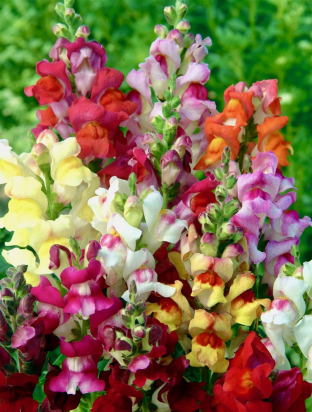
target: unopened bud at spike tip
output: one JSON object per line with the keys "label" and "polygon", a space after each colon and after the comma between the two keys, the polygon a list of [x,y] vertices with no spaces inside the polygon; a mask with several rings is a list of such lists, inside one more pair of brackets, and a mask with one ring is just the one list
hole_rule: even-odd
{"label": "unopened bud at spike tip", "polygon": [[63,4],[59,2],[55,6],[55,12],[62,18],[64,17],[65,9],[65,8],[64,4]]}
{"label": "unopened bud at spike tip", "polygon": [[178,20],[182,20],[185,15],[187,11],[187,5],[185,3],[177,2],[176,7],[177,16]]}
{"label": "unopened bud at spike tip", "polygon": [[221,160],[224,165],[228,163],[229,163],[231,155],[230,147],[226,146],[223,151],[222,155]]}
{"label": "unopened bud at spike tip", "polygon": [[169,24],[173,26],[175,24],[177,17],[177,13],[174,6],[168,6],[164,8],[164,14],[166,19],[168,23]]}

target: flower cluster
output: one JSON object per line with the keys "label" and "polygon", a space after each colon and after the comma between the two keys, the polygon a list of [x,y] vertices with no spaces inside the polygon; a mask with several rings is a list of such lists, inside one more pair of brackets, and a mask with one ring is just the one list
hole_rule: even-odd
{"label": "flower cluster", "polygon": [[39,124],[29,133],[30,153],[15,154],[6,140],[0,140],[0,181],[9,200],[7,213],[0,219],[0,226],[13,234],[2,255],[11,266],[0,284],[0,411],[56,411],[129,412],[133,411],[192,412],[256,412],[303,411],[312,391],[312,300],[312,262],[301,265],[298,246],[302,232],[312,224],[309,217],[300,218],[297,212],[290,209],[297,198],[293,180],[282,175],[292,149],[279,130],[289,121],[282,115],[276,79],[257,81],[250,88],[243,82],[231,86],[224,92],[225,108],[220,114],[208,98],[207,83],[211,72],[204,60],[212,43],[210,38],[190,33],[190,25],[184,18],[187,8],[180,0],[163,11],[170,29],[163,25],[155,25],[156,38],[145,61],[127,75],[128,93],[121,91],[124,74],[106,66],[107,56],[103,47],[95,41],[88,41],[89,31],[73,8],[73,0],[66,0],[55,7],[63,22],[53,26],[58,38],[47,59],[37,63],[36,72],[40,77],[36,84],[25,88],[26,95],[34,97],[43,108],[38,111]]}

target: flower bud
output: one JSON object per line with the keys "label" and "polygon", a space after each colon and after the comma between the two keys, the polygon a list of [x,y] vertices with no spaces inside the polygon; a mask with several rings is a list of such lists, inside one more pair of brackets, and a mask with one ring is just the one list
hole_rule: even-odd
{"label": "flower bud", "polygon": [[165,90],[164,92],[164,96],[166,100],[171,100],[173,97],[173,95],[171,91],[169,90]]}
{"label": "flower bud", "polygon": [[119,339],[116,341],[114,349],[118,351],[127,352],[129,353],[124,353],[125,355],[129,355],[133,352],[135,348],[135,344],[134,343],[130,338],[124,337],[120,339]]}
{"label": "flower bud", "polygon": [[34,311],[34,307],[35,297],[32,295],[30,294],[26,294],[21,300],[18,308],[17,313],[24,316],[26,318],[33,316]]}
{"label": "flower bud", "polygon": [[204,225],[207,221],[208,220],[209,220],[207,213],[203,212],[198,215],[198,220],[201,225]]}
{"label": "flower bud", "polygon": [[87,38],[90,34],[90,30],[88,26],[84,25],[83,25],[79,27],[78,28],[75,34],[76,37],[80,37]]}
{"label": "flower bud", "polygon": [[129,196],[124,205],[124,216],[126,220],[131,226],[139,228],[143,215],[143,205],[141,200],[136,196]]}
{"label": "flower bud", "polygon": [[[192,33],[188,33],[190,34],[185,35],[184,40],[184,46],[185,48],[189,48],[195,41],[195,37]],[[187,23],[189,22],[187,22],[180,22],[177,27],[177,29],[180,23]],[[190,30],[190,25],[188,24],[189,28],[188,30]]]}
{"label": "flower bud", "polygon": [[202,230],[204,233],[209,232],[215,233],[215,224],[213,224],[209,218],[207,213],[200,213],[199,217],[198,215],[198,220],[201,225],[202,225]]}
{"label": "flower bud", "polygon": [[41,143],[45,145],[50,151],[54,145],[54,144],[59,142],[59,138],[58,137],[52,130],[46,129],[45,128],[39,135],[36,142],[34,143]]}
{"label": "flower bud", "polygon": [[244,235],[244,230],[242,228],[238,228],[237,226],[236,231],[233,238],[233,242],[236,243],[240,240],[241,240]]}
{"label": "flower bud", "polygon": [[237,182],[237,178],[233,175],[231,175],[226,178],[226,188],[230,190],[231,189],[235,187],[233,186],[235,186]]}
{"label": "flower bud", "polygon": [[154,133],[147,133],[143,136],[142,140],[142,144],[144,145],[147,144],[151,147],[149,148],[156,148],[157,144],[157,142],[156,137]]}
{"label": "flower bud", "polygon": [[189,136],[183,135],[182,135],[175,140],[173,145],[172,148],[173,149],[177,151],[181,159],[182,159],[186,151],[189,151],[191,154],[192,142]]}
{"label": "flower bud", "polygon": [[1,299],[5,300],[8,299],[6,300],[14,299],[14,293],[8,288],[4,288],[0,291],[0,295]]}
{"label": "flower bud", "polygon": [[181,116],[179,112],[177,111],[173,111],[175,112],[171,113],[171,116],[176,118],[179,123],[181,119]]}
{"label": "flower bud", "polygon": [[[190,29],[191,27],[188,21],[181,21],[176,25],[176,29],[180,31],[183,34],[187,34],[187,33]],[[186,46],[184,47],[186,47],[190,46],[188,45]]]}
{"label": "flower bud", "polygon": [[72,8],[66,8],[65,11],[64,15],[67,22],[67,19],[71,20],[70,21],[74,18],[75,14],[75,10]]}
{"label": "flower bud", "polygon": [[252,162],[250,156],[247,154],[245,154],[243,164],[243,170],[247,172],[248,174],[250,171],[251,166],[252,168]]}
{"label": "flower bud", "polygon": [[2,278],[0,281],[0,285],[2,289],[5,287],[10,287],[8,288],[12,287],[12,283],[11,279],[7,278]]}
{"label": "flower bud", "polygon": [[130,301],[133,302],[135,301],[135,297],[137,293],[137,287],[135,281],[133,280],[130,284],[129,289]]}
{"label": "flower bud", "polygon": [[221,161],[224,165],[228,163],[229,163],[231,155],[230,148],[227,146],[226,146],[223,151],[221,159]]}
{"label": "flower bud", "polygon": [[78,25],[82,23],[82,16],[79,14],[75,14],[73,22],[74,25]]}
{"label": "flower bud", "polygon": [[220,167],[219,167],[215,169],[213,173],[214,173],[216,180],[220,182],[223,180],[224,172],[223,174],[223,169]]}
{"label": "flower bud", "polygon": [[167,36],[167,40],[174,41],[178,44],[178,46],[182,49],[184,45],[184,40],[183,36],[179,30],[175,29],[174,29],[170,31]]}
{"label": "flower bud", "polygon": [[225,163],[223,166],[223,171],[225,175],[227,175],[229,171],[229,163]]}
{"label": "flower bud", "polygon": [[208,205],[206,209],[209,219],[213,222],[219,222],[222,218],[222,212],[219,205],[216,203],[212,203]]}
{"label": "flower bud", "polygon": [[219,240],[227,240],[231,238],[235,233],[236,228],[235,227],[232,223],[228,222],[224,223],[220,228],[218,236]]}
{"label": "flower bud", "polygon": [[175,23],[177,18],[177,14],[174,6],[168,6],[164,8],[164,14],[166,19],[168,23],[169,24],[173,26]]}
{"label": "flower bud", "polygon": [[125,194],[121,193],[116,193],[114,198],[114,202],[117,204],[118,208],[122,211],[124,210],[124,206],[126,202],[127,198],[127,196]]}
{"label": "flower bud", "polygon": [[157,115],[151,119],[151,125],[153,126],[157,133],[162,134],[165,123],[164,119],[159,115]]}
{"label": "flower bud", "polygon": [[62,37],[66,38],[70,35],[69,31],[65,25],[60,23],[57,23],[57,24],[53,26],[53,33],[58,37]]}
{"label": "flower bud", "polygon": [[175,96],[171,101],[171,105],[173,108],[177,108],[181,103],[181,99],[177,96]]}
{"label": "flower bud", "polygon": [[145,329],[142,325],[136,325],[132,330],[132,336],[135,337],[139,339],[143,339],[144,338],[146,334]]}
{"label": "flower bud", "polygon": [[82,255],[82,252],[80,247],[77,241],[74,237],[71,237],[69,241],[70,246],[73,253],[78,261],[79,261]]}
{"label": "flower bud", "polygon": [[162,111],[163,115],[166,119],[170,116],[172,108],[170,103],[168,102],[164,102],[166,103],[163,103],[162,107]]}
{"label": "flower bud", "polygon": [[147,196],[151,193],[155,191],[150,187],[148,187],[142,191],[139,196],[139,198],[142,200],[140,201],[144,201]]}
{"label": "flower bud", "polygon": [[178,126],[178,120],[174,117],[170,117],[165,123],[164,129],[163,132],[163,138],[166,143],[170,146],[175,139]]}
{"label": "flower bud", "polygon": [[62,18],[64,17],[65,9],[65,8],[64,4],[59,2],[55,6],[55,12]]}
{"label": "flower bud", "polygon": [[179,175],[182,169],[182,163],[179,154],[174,150],[170,150],[163,155],[161,159],[162,181],[162,183],[167,185],[169,187],[173,186],[176,182]]}
{"label": "flower bud", "polygon": [[17,272],[13,277],[12,279],[14,284],[14,290],[18,290],[25,284],[26,284],[23,273],[19,272]]}
{"label": "flower bud", "polygon": [[200,247],[201,251],[205,256],[216,257],[218,251],[219,241],[214,233],[205,233],[201,239],[200,243]]}
{"label": "flower bud", "polygon": [[167,36],[168,32],[168,30],[166,26],[158,24],[154,28],[154,32],[159,38],[163,39]]}
{"label": "flower bud", "polygon": [[240,205],[238,201],[236,200],[232,200],[225,204],[224,209],[224,213],[225,217],[229,219],[235,215],[238,211],[240,207]]}
{"label": "flower bud", "polygon": [[215,191],[215,194],[217,201],[221,203],[224,202],[227,197],[227,190],[221,185],[217,186],[217,187]]}
{"label": "flower bud", "polygon": [[177,16],[178,20],[184,19],[183,18],[185,15],[187,11],[187,5],[183,3],[177,2],[176,10],[177,14]]}
{"label": "flower bud", "polygon": [[130,316],[134,314],[136,310],[136,306],[135,305],[131,303],[127,303],[126,307],[125,308],[125,313],[127,313],[127,315],[131,315]]}
{"label": "flower bud", "polygon": [[40,169],[41,169],[42,166],[50,166],[51,161],[49,149],[43,144],[41,143],[36,143],[33,147],[31,151],[31,154],[33,158],[36,162]]}
{"label": "flower bud", "polygon": [[73,6],[75,1],[76,0],[66,0],[64,1],[65,7],[66,8],[68,8]]}

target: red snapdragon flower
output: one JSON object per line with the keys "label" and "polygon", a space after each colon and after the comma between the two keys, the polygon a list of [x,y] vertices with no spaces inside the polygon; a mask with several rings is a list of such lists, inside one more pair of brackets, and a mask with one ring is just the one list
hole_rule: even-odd
{"label": "red snapdragon flower", "polygon": [[[235,357],[230,362],[230,366],[224,377],[218,380],[215,384],[213,389],[216,399],[225,407],[224,411],[237,412],[273,412],[272,404],[265,400],[269,399],[272,393],[272,385],[269,376],[275,364],[273,359],[268,351],[253,331],[247,338],[243,347],[238,350]],[[222,407],[217,405],[217,411],[222,411]]]}
{"label": "red snapdragon flower", "polygon": [[0,372],[0,412],[37,412],[38,407],[39,403],[32,398],[32,394],[38,382],[38,377],[35,375],[28,375],[24,373],[15,373],[11,375],[6,378],[4,374]]}
{"label": "red snapdragon flower", "polygon": [[272,399],[273,408],[274,412],[306,412],[305,400],[311,396],[312,392],[312,384],[307,382],[303,381],[302,371],[297,367],[287,371],[280,371],[273,386]]}

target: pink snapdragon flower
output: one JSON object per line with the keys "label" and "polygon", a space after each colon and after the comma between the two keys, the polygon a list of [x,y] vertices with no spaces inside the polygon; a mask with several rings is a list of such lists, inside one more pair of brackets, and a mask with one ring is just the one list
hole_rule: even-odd
{"label": "pink snapdragon flower", "polygon": [[98,374],[97,363],[103,352],[102,344],[88,335],[83,337],[81,341],[69,343],[61,339],[61,353],[67,357],[62,364],[62,372],[57,376],[52,378],[49,386],[52,391],[57,392],[65,392],[68,394],[76,394],[77,385],[83,394],[98,391],[104,391],[105,383],[97,377]]}
{"label": "pink snapdragon flower", "polygon": [[84,96],[91,92],[92,87],[95,79],[96,73],[106,65],[107,57],[104,47],[95,41],[87,42],[84,38],[80,37],[73,43],[67,43],[63,45],[67,50],[67,55],[71,65],[71,70],[75,77],[78,92]]}
{"label": "pink snapdragon flower", "polygon": [[110,298],[105,297],[97,281],[103,276],[103,270],[100,262],[96,260],[91,260],[87,268],[79,270],[74,267],[70,267],[63,270],[61,277],[62,284],[69,290],[65,298],[66,304],[64,308],[64,313],[76,314],[81,312],[82,316],[87,318],[88,317],[97,311],[110,307],[113,303]]}

